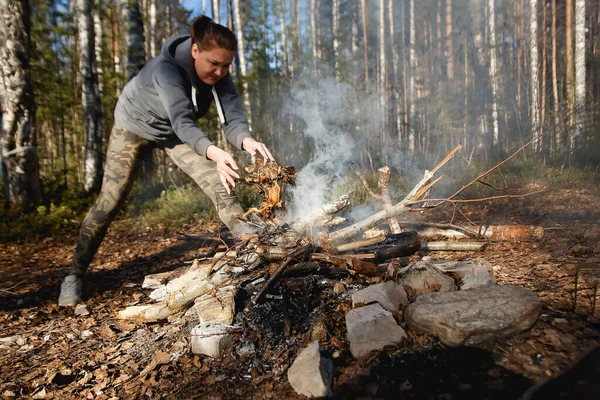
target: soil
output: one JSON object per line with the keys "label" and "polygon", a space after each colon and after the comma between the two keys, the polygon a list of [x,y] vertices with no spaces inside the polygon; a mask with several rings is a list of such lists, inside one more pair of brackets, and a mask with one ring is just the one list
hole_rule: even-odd
{"label": "soil", "polygon": [[[333,386],[334,398],[472,399],[516,399],[536,382],[559,375],[590,350],[600,345],[600,305],[596,306],[600,276],[600,201],[594,191],[583,188],[548,192],[523,200],[500,200],[486,205],[485,224],[516,224],[539,225],[547,229],[543,241],[491,243],[484,252],[435,252],[435,258],[457,259],[484,258],[492,263],[497,283],[519,285],[536,292],[544,306],[536,325],[526,332],[476,348],[446,348],[436,338],[410,331],[405,344],[376,352],[357,360],[352,358],[345,333],[344,316],[350,307],[347,293],[336,294],[332,286],[342,278],[348,290],[361,282],[355,279],[321,276],[306,276],[288,280],[272,289],[276,294],[244,316],[241,310],[236,318],[245,328],[237,334],[233,348],[217,360],[190,353],[186,318],[178,316],[164,322],[148,324],[117,320],[115,314],[129,305],[148,302],[141,284],[145,275],[171,270],[186,265],[198,256],[225,246],[214,225],[189,227],[185,234],[204,236],[195,240],[179,240],[180,235],[154,228],[134,233],[110,230],[87,275],[83,295],[91,315],[77,317],[72,309],[59,308],[56,304],[60,283],[67,272],[75,237],[51,238],[37,244],[0,245],[0,394],[5,398],[186,398],[300,398],[288,384],[286,372],[301,347],[316,336],[320,339],[322,352],[333,360],[335,371]],[[411,214],[410,218],[441,222],[464,223],[481,220],[483,204],[461,206],[460,213],[449,207],[426,214]],[[598,356],[595,364],[578,374],[578,379],[592,382],[592,393],[598,393]],[[558,398],[587,398],[579,393],[573,378],[553,394]]]}

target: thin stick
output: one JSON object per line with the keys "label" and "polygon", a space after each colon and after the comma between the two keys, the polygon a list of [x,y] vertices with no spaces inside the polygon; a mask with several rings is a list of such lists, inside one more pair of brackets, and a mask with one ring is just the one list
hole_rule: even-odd
{"label": "thin stick", "polygon": [[273,283],[280,277],[285,270],[288,265],[297,258],[302,256],[314,250],[314,247],[311,243],[298,249],[292,252],[283,262],[273,273],[250,303],[245,309],[246,312],[250,311],[258,302],[266,292],[269,287]]}
{"label": "thin stick", "polygon": [[435,166],[431,172],[433,174],[449,161],[457,151],[459,151],[462,147],[462,145],[457,145],[438,165]]}
{"label": "thin stick", "polygon": [[522,198],[533,195],[553,190],[552,188],[548,189],[543,189],[536,191],[522,194],[493,196],[489,197],[473,199],[454,199],[450,200],[450,198],[442,199],[429,199],[412,201],[408,205],[430,201],[437,201],[438,203],[431,205],[422,207],[423,209],[428,208],[434,208],[446,202],[459,203],[471,203],[485,201],[507,198]]}
{"label": "thin stick", "polygon": [[443,175],[431,182],[422,188],[415,194],[414,198],[415,200],[417,199],[424,193],[434,185],[440,181],[443,177]]}

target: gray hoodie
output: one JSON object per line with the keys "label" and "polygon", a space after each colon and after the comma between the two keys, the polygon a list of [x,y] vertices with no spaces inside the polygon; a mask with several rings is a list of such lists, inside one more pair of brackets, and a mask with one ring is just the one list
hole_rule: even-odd
{"label": "gray hoodie", "polygon": [[[212,86],[206,84],[199,79],[194,69],[194,61],[191,55],[191,35],[180,35],[172,37],[164,44],[160,55],[149,61],[133,79],[128,82],[118,100],[114,114],[116,122],[124,128],[150,141],[166,142],[178,138],[192,148],[198,155],[205,156],[206,150],[212,143],[208,137],[196,124],[196,120],[205,115],[213,99]],[[213,85],[222,109],[223,128],[228,141],[241,150],[244,138],[253,136],[249,130],[248,123],[239,103],[239,97],[229,74]],[[192,85],[196,90],[196,105],[192,100]]]}

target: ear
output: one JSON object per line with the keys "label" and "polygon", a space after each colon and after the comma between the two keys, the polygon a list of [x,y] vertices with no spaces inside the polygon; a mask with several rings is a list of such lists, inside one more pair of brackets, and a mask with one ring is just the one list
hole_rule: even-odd
{"label": "ear", "polygon": [[196,43],[192,44],[191,53],[193,58],[196,59],[198,56],[200,52],[198,47]]}

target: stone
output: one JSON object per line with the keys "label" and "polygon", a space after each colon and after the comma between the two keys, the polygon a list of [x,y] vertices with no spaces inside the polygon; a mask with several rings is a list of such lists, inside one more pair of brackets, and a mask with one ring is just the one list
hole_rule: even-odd
{"label": "stone", "polygon": [[75,315],[80,316],[86,316],[90,314],[88,307],[84,304],[78,304],[75,308],[74,313]]}
{"label": "stone", "polygon": [[398,311],[401,305],[405,306],[409,304],[408,298],[406,292],[402,286],[392,281],[387,281],[387,282],[369,286],[352,294],[352,305],[355,307],[360,304],[365,304],[378,303],[386,310],[392,312]]}
{"label": "stone", "polygon": [[509,336],[515,333],[529,329],[536,321],[541,311],[541,303],[537,295],[525,288],[509,285],[492,285],[485,287],[446,293],[432,293],[421,295],[410,305],[404,311],[404,316],[410,330],[437,335],[442,342],[450,346],[469,345],[476,345],[486,341]]}
{"label": "stone", "polygon": [[334,286],[333,288],[333,292],[336,294],[340,294],[346,291],[346,289],[345,285],[341,282],[337,282]]}
{"label": "stone", "polygon": [[488,261],[481,259],[468,260],[470,261],[439,262],[431,261],[434,267],[444,273],[456,273],[462,282],[460,289],[465,290],[477,288],[495,284],[495,280],[493,276],[493,267]]}
{"label": "stone", "polygon": [[223,351],[229,348],[233,342],[233,339],[230,331],[236,327],[224,324],[200,324],[193,328],[191,332],[191,343],[192,353],[207,355],[214,358],[219,358]]}
{"label": "stone", "polygon": [[390,312],[383,309],[380,304],[377,303],[351,310],[346,316],[346,323],[348,338],[352,355],[356,358],[358,358],[369,353],[373,350],[380,350],[389,345],[396,345],[401,343],[407,336],[405,331],[398,325]]}
{"label": "stone", "polygon": [[332,395],[331,386],[333,375],[333,365],[331,360],[326,358],[321,357],[319,343],[316,339],[305,348],[301,350],[288,371],[288,380],[293,389],[299,394],[308,397],[326,397]]}
{"label": "stone", "polygon": [[417,295],[434,291],[439,292],[448,292],[457,290],[454,280],[450,276],[446,275],[427,262],[423,261],[419,261],[406,268],[406,270],[401,271],[402,275],[400,281],[403,286],[407,286],[414,290]]}

